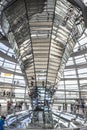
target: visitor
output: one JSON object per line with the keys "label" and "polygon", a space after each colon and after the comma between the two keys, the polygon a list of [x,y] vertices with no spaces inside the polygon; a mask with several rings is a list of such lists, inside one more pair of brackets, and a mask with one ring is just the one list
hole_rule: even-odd
{"label": "visitor", "polygon": [[71,113],[73,113],[73,110],[74,106],[71,102]]}
{"label": "visitor", "polygon": [[7,104],[7,111],[9,115],[11,109],[12,103],[13,102],[8,101]]}
{"label": "visitor", "polygon": [[1,102],[0,104],[0,116],[1,114]]}
{"label": "visitor", "polygon": [[83,115],[85,111],[85,103],[83,99],[81,103],[82,109]]}
{"label": "visitor", "polygon": [[4,130],[4,125],[6,117],[2,115],[0,119],[0,130]]}
{"label": "visitor", "polygon": [[6,93],[4,89],[3,93],[3,97],[6,96]]}

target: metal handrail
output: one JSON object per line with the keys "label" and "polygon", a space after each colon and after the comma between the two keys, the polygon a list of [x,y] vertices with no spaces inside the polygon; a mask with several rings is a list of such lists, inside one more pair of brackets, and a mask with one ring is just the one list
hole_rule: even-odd
{"label": "metal handrail", "polygon": [[[51,129],[51,130],[82,130],[82,128],[81,129],[80,128],[62,128],[62,129],[61,128],[58,128],[58,129]],[[21,129],[19,128],[19,129],[14,129],[14,130],[34,130],[37,129],[36,127],[35,129]],[[40,128],[40,130],[45,130]],[[47,130],[50,130],[50,129],[47,129]],[[86,130],[85,128],[84,130]],[[8,130],[8,129],[5,129]],[[39,128],[38,129],[39,129]],[[9,130],[10,130],[10,129]]]}

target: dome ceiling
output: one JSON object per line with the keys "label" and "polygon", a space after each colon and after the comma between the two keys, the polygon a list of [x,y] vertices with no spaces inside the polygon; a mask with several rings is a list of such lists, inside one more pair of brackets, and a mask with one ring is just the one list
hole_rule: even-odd
{"label": "dome ceiling", "polygon": [[[86,22],[84,22],[86,17],[81,17],[85,15],[84,14],[82,8],[77,8],[71,4],[72,3],[66,0],[62,1],[57,0],[53,0],[33,1],[22,0],[22,1],[13,1],[4,8],[2,15],[2,27],[11,45],[19,59],[20,63],[21,61],[21,66],[22,70],[26,73],[28,81],[29,87],[32,87],[31,83],[32,81],[34,86],[42,86],[42,82],[44,82],[44,85],[48,88],[56,85],[59,80],[60,80],[63,70],[68,59],[72,51],[77,39],[82,35]],[[60,9],[63,8],[63,10]],[[33,82],[32,80],[33,77]]]}
{"label": "dome ceiling", "polygon": [[[71,81],[73,85],[75,83],[72,81],[76,81],[77,90],[81,90],[79,87],[84,86],[87,84],[86,79],[87,81],[87,76],[86,72],[87,72],[86,66],[87,62],[87,42],[86,44],[87,36],[87,31],[85,31],[81,38],[78,40],[69,60],[66,65],[64,72],[64,74],[60,83],[62,83],[63,80],[65,82],[65,86],[69,86],[66,81]],[[8,42],[1,28],[0,30],[1,34],[0,35],[0,58],[1,56],[0,61],[0,68],[3,73],[8,73],[8,72],[12,74],[12,73],[18,75],[22,76],[20,68],[18,65],[16,58],[16,57],[12,51],[9,47],[10,47],[10,43],[9,45]],[[3,0],[3,3],[4,5],[8,3],[8,1],[5,1]],[[73,76],[71,78],[69,74],[70,73],[72,73]],[[49,27],[50,29],[51,23],[50,21]],[[79,97],[79,91],[78,92],[77,97]],[[2,8],[0,9],[3,9],[3,6],[1,5]],[[70,88],[65,88],[66,90]],[[84,0],[85,4],[87,3]],[[31,25],[32,27],[35,25]],[[12,64],[12,68],[11,70],[11,66]],[[70,91],[72,91],[71,88]],[[38,27],[38,22],[37,25]],[[51,30],[46,30],[49,31]],[[17,70],[15,69],[18,68]],[[34,31],[36,31],[35,29]],[[9,67],[7,67],[8,65]],[[72,88],[74,88],[73,86]],[[39,36],[39,33],[38,34]],[[10,66],[9,65],[10,63]],[[75,94],[76,96],[76,93]]]}

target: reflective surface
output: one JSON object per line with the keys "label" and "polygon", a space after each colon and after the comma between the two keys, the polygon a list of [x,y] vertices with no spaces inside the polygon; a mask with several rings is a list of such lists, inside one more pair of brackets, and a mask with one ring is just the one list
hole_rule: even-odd
{"label": "reflective surface", "polygon": [[[47,0],[49,1],[43,1],[40,3],[36,3],[32,1],[30,5],[29,5],[28,1],[21,1],[21,3],[18,1],[15,2],[10,6],[6,9],[5,9],[2,21],[2,26],[16,54],[19,58],[22,63],[21,65],[23,66],[22,71],[24,69],[27,75],[28,83],[30,88],[33,86],[42,86],[42,82],[44,82],[44,84],[47,88],[52,87],[54,87],[60,79],[64,68],[67,61],[72,51],[76,41],[81,35],[83,33],[84,27],[84,21],[80,21],[82,13],[81,14],[80,10],[72,6],[69,2],[65,1],[51,1]],[[37,4],[42,9],[38,10],[37,5]],[[20,12],[24,12],[25,13],[21,16]],[[17,10],[21,10],[18,13]],[[20,3],[20,7],[18,6]],[[62,12],[61,8],[63,8]],[[32,84],[31,82],[33,82],[33,85]],[[36,10],[37,12],[34,11]],[[16,15],[14,14],[17,13]],[[10,29],[9,27],[10,24]],[[4,27],[6,26],[7,28]]]}
{"label": "reflective surface", "polygon": [[[51,0],[33,1],[24,0],[20,1],[17,0],[5,7],[2,16],[2,28],[10,43],[21,65],[21,68],[25,75],[27,80],[27,83],[30,89],[30,93],[32,108],[34,112],[33,115],[33,123],[36,123],[40,126],[41,123],[43,124],[43,128],[53,128],[52,120],[52,114],[50,108],[50,102],[52,103],[52,97],[54,94],[56,87],[56,86],[60,79],[64,69],[67,61],[70,56],[71,53],[78,38],[80,38],[85,28],[85,25],[84,18],[80,9],[65,0],[54,0],[56,1]],[[51,98],[49,102],[48,98]],[[36,122],[38,121],[42,121],[40,122]]]}
{"label": "reflective surface", "polygon": [[[47,95],[42,94],[38,94],[38,106],[45,104],[46,97],[48,101],[48,94],[47,91],[49,90],[50,94],[49,99],[54,94],[55,90],[57,91],[54,97],[54,106],[58,107],[58,103],[65,103],[69,104],[73,103],[78,99],[84,98],[86,102],[86,83],[87,85],[86,79],[87,75],[86,74],[86,60],[87,62],[86,53],[86,30],[82,37],[78,39],[82,34],[84,30],[84,23],[81,10],[73,6],[65,0],[55,1],[51,0],[46,0],[40,1],[36,3],[32,1],[29,5],[27,0],[25,1],[15,1],[14,3],[4,10],[3,20],[3,25],[4,33],[1,31],[0,38],[4,37],[5,32],[12,46],[16,56],[14,54],[10,48],[3,45],[4,43],[6,46],[7,39],[5,43],[1,41],[0,56],[1,56],[0,60],[1,78],[0,77],[1,82],[8,82],[17,85],[21,85],[25,86],[24,78],[21,76],[25,74],[24,69],[27,75],[27,83],[30,89],[29,93],[31,93],[33,89],[37,86],[41,87],[42,89],[46,88],[44,93],[47,93]],[[1,10],[11,1],[5,1],[1,2]],[[23,73],[22,73],[20,68],[17,63],[18,57],[20,62]],[[44,100],[40,104],[39,96]],[[77,43],[75,48],[72,54],[73,47],[77,41]],[[61,82],[57,85],[62,75],[63,74]],[[71,56],[67,64],[66,63],[69,57],[71,53]],[[15,5],[20,4],[20,7]],[[40,91],[38,89],[37,93]],[[36,6],[38,3],[38,7]],[[63,10],[60,9],[63,8]],[[63,73],[64,69],[64,75]],[[17,8],[12,8],[15,7]],[[21,14],[22,11],[22,16]],[[25,98],[26,100],[26,95]]]}

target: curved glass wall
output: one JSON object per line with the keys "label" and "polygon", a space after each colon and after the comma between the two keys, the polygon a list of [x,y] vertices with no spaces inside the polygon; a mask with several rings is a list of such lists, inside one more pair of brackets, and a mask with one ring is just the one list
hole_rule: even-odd
{"label": "curved glass wall", "polygon": [[55,108],[56,106],[58,110],[58,104],[57,106],[58,102],[60,106],[61,103],[64,103],[71,104],[76,102],[76,100],[80,100],[80,102],[83,98],[84,99],[87,105],[87,30],[85,30],[84,34],[82,36],[77,42],[71,55],[68,61],[64,70],[64,72],[61,80],[57,87],[57,91],[55,95]]}
{"label": "curved glass wall", "polygon": [[7,102],[9,101],[13,102],[13,109],[16,104],[16,103],[21,102],[23,102],[27,100],[27,103],[29,103],[29,101],[28,90],[26,93],[26,82],[25,82],[23,73],[21,72],[20,65],[19,66],[18,61],[12,49],[9,45],[7,40],[1,39],[0,42],[0,102],[2,107],[3,113],[2,111],[2,115],[4,112],[7,113]]}
{"label": "curved glass wall", "polygon": [[19,65],[18,66],[18,62],[14,53],[13,50],[2,43],[0,41],[0,69],[2,70],[0,74],[0,82],[11,83],[19,85],[23,84],[21,85],[25,86],[25,83],[24,78]]}

